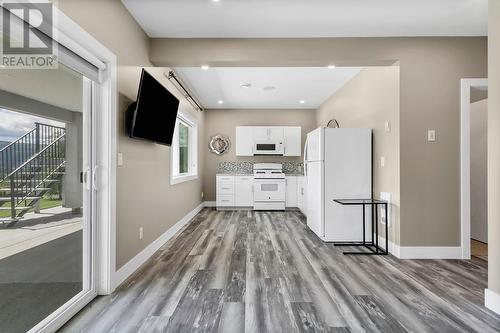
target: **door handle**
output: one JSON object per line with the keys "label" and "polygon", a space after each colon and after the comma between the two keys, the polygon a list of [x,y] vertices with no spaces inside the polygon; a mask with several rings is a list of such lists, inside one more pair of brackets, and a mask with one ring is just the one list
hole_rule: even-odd
{"label": "door handle", "polygon": [[89,182],[90,167],[89,167],[81,174],[82,182],[85,186],[85,188],[88,192],[91,188],[90,181]]}
{"label": "door handle", "polygon": [[92,177],[92,187],[94,191],[97,191],[98,189],[98,172],[97,172],[99,167],[97,166],[98,165],[94,166]]}

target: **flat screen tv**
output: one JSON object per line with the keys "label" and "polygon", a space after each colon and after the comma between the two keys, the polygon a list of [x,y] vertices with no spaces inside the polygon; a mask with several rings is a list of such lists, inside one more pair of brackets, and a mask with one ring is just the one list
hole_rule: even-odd
{"label": "flat screen tv", "polygon": [[132,103],[127,110],[127,129],[130,137],[133,138],[143,139],[170,146],[171,145],[178,111],[179,100],[172,94],[159,82],[142,68],[140,83],[136,102]]}

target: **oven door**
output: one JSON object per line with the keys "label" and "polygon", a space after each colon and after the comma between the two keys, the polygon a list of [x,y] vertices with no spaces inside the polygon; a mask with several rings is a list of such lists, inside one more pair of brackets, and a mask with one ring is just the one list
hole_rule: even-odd
{"label": "oven door", "polygon": [[270,142],[256,142],[254,145],[254,155],[283,155],[283,145],[282,143]]}
{"label": "oven door", "polygon": [[285,179],[255,179],[254,184],[254,201],[285,201]]}

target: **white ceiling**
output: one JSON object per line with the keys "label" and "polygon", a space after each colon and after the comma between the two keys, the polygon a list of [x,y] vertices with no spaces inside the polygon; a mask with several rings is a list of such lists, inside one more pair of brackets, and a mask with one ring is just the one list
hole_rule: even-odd
{"label": "white ceiling", "polygon": [[[199,67],[180,67],[174,69],[176,73],[187,86],[190,91],[206,109],[231,109],[235,108],[242,109],[257,109],[262,108],[285,109],[316,109],[329,97],[362,70],[357,67],[339,67],[332,69],[325,67],[215,67],[204,70]],[[264,87],[275,87],[275,90],[264,90]],[[241,87],[247,83],[251,84],[250,88]],[[218,104],[221,99],[224,104]]]}
{"label": "white ceiling", "polygon": [[374,37],[397,36],[487,36],[488,0],[220,0],[216,2],[211,0],[121,0],[150,37],[335,37]]}

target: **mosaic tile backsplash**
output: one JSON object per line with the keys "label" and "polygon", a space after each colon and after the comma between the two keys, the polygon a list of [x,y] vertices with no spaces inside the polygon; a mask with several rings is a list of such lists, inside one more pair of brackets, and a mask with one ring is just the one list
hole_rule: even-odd
{"label": "mosaic tile backsplash", "polygon": [[[253,174],[253,166],[254,162],[243,161],[245,162],[220,162],[219,164],[217,173],[224,173],[245,174]],[[283,170],[284,174],[303,174],[303,162],[282,162]]]}

